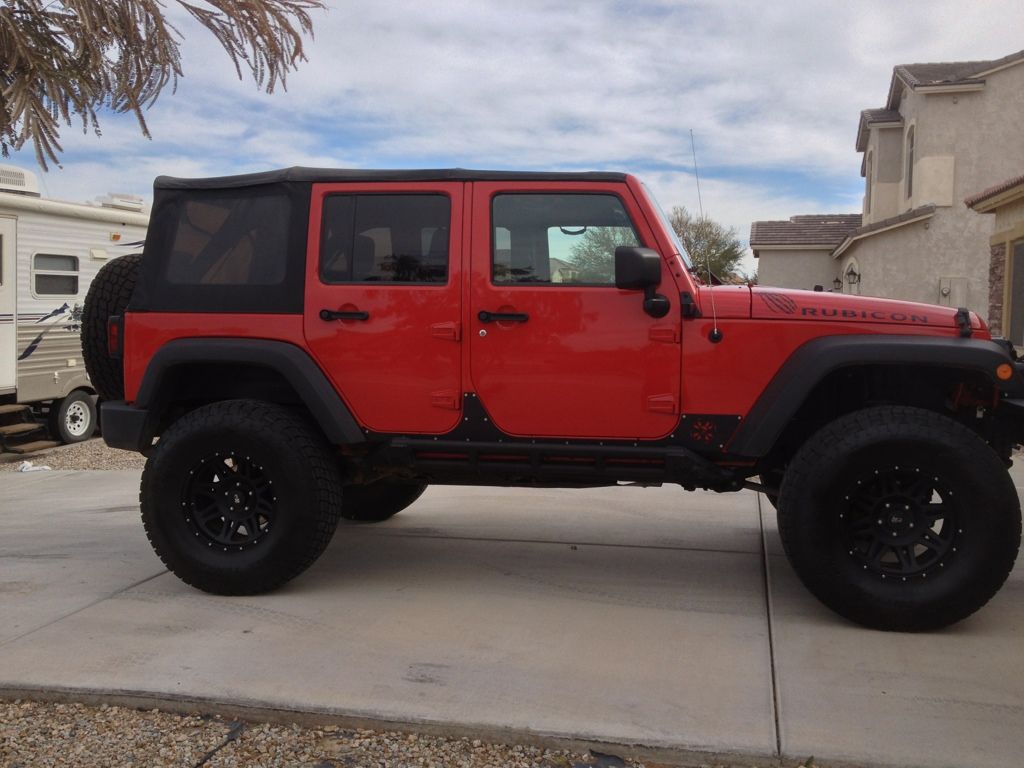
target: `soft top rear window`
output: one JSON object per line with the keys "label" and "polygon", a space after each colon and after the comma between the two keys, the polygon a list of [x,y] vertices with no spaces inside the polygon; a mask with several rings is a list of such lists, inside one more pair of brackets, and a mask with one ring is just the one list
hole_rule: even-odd
{"label": "soft top rear window", "polygon": [[166,278],[171,283],[189,285],[277,285],[285,278],[287,230],[290,217],[290,204],[286,194],[273,194],[240,196],[238,192],[222,192],[214,196],[183,200],[178,208],[177,224],[166,269]]}
{"label": "soft top rear window", "polygon": [[310,191],[309,184],[287,182],[221,189],[156,189],[139,279],[129,307],[133,311],[155,311],[221,313],[279,313],[296,314],[302,312]]}

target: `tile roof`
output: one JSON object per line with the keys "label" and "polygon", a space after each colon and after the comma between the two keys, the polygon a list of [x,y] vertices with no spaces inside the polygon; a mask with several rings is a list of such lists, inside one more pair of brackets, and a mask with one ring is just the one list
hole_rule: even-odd
{"label": "tile roof", "polygon": [[752,223],[749,242],[756,255],[758,247],[771,246],[819,246],[830,250],[841,243],[850,232],[860,226],[862,221],[862,214],[817,214],[792,216],[788,221],[756,221]]}
{"label": "tile roof", "polygon": [[874,222],[868,225],[861,226],[849,232],[846,237],[833,251],[833,257],[837,257],[846,250],[853,241],[872,235],[878,232],[911,223],[934,214],[936,208],[936,204],[927,204],[910,210],[898,215]]}
{"label": "tile roof", "polygon": [[1024,174],[1023,174],[999,183],[981,192],[967,198],[964,201],[967,206],[972,208],[976,205],[1000,194],[1008,191],[1018,186],[1024,185]]}
{"label": "tile roof", "polygon": [[930,86],[947,85],[965,85],[984,82],[983,76],[992,71],[1008,65],[1024,62],[1024,49],[998,59],[956,62],[904,64],[894,67],[887,106],[892,110],[899,106],[901,88],[897,88],[897,80],[901,81],[913,89]]}
{"label": "tile roof", "polygon": [[868,138],[868,129],[871,125],[883,123],[896,123],[902,125],[903,117],[899,111],[890,109],[881,108],[879,109],[866,109],[861,111],[856,141],[856,148],[858,152],[866,151]]}

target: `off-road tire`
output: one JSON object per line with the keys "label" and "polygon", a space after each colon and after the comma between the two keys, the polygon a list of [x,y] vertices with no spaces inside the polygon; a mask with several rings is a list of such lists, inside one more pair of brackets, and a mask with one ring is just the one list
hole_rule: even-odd
{"label": "off-road tire", "polygon": [[165,431],[148,460],[143,473],[140,497],[143,523],[152,546],[168,568],[186,583],[204,591],[224,595],[258,594],[272,590],[306,571],[327,547],[337,526],[342,497],[340,472],[326,440],[303,415],[274,404],[252,400],[232,400],[205,405],[183,416]]}
{"label": "off-road tire", "polygon": [[414,503],[424,492],[429,487],[425,484],[402,484],[382,481],[366,485],[345,485],[341,513],[342,518],[356,522],[372,523],[385,521]]}
{"label": "off-road tire", "polygon": [[48,425],[52,435],[66,445],[84,441],[92,437],[97,425],[97,410],[91,396],[83,390],[75,390],[66,397],[52,403],[48,417]]}
{"label": "off-road tire", "polygon": [[1004,583],[1013,566],[1021,540],[1021,511],[1016,489],[999,457],[975,432],[943,415],[912,407],[886,406],[863,409],[833,421],[811,437],[789,462],[780,492],[778,522],[784,549],[800,580],[828,607],[852,621],[881,630],[916,631],[934,630],[960,621],[986,604]]}
{"label": "off-road tire", "polygon": [[98,272],[91,284],[85,300],[82,317],[81,336],[84,363],[92,384],[102,400],[124,400],[123,361],[109,357],[107,346],[107,322],[109,317],[123,314],[134,290],[142,254],[129,254],[108,262]]}

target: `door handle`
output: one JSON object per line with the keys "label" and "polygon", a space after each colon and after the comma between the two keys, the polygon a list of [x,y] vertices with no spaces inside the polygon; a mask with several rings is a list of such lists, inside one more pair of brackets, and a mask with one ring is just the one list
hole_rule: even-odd
{"label": "door handle", "polygon": [[334,311],[326,309],[322,309],[319,314],[320,319],[325,321],[344,320],[357,320],[364,321],[369,319],[369,313],[366,311]]}
{"label": "door handle", "polygon": [[482,322],[487,323],[499,321],[503,321],[524,323],[528,321],[529,317],[528,313],[504,312],[493,312],[482,310],[478,313],[478,319]]}

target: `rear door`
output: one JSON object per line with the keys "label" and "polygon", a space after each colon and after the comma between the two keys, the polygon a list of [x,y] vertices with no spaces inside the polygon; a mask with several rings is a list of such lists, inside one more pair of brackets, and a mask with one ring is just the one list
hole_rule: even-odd
{"label": "rear door", "polygon": [[15,237],[16,219],[0,217],[0,393],[13,391],[16,386],[16,243]]}
{"label": "rear door", "polygon": [[312,192],[304,324],[308,346],[362,426],[373,431],[438,434],[456,427],[461,414],[461,310],[463,190],[462,182],[314,184]]}
{"label": "rear door", "polygon": [[642,292],[619,290],[614,286],[614,252],[617,245],[658,246],[627,185],[610,183],[549,182],[541,186],[531,182],[479,183],[473,183],[473,225],[468,325],[472,384],[497,427],[514,435],[577,438],[650,439],[668,435],[677,423],[681,373],[680,314],[673,277],[663,262],[661,292],[669,297],[673,309],[659,320],[644,313]]}

